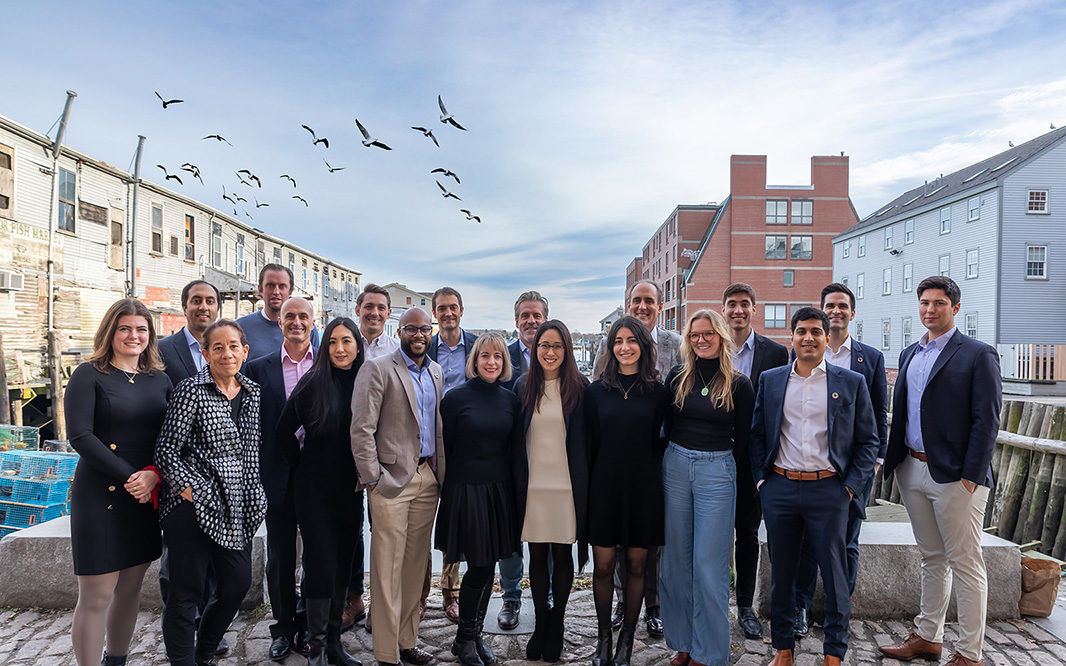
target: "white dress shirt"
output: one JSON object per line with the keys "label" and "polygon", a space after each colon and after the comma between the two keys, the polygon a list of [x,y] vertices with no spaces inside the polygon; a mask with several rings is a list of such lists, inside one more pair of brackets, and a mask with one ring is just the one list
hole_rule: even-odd
{"label": "white dress shirt", "polygon": [[392,353],[400,348],[398,337],[388,336],[383,332],[376,337],[373,341],[368,341],[361,331],[360,332],[363,342],[365,356],[364,361],[374,359]]}
{"label": "white dress shirt", "polygon": [[834,352],[831,346],[827,345],[824,356],[826,362],[835,366],[850,370],[851,368],[851,355],[852,339],[849,334],[837,351]]}
{"label": "white dress shirt", "polygon": [[833,469],[828,453],[828,403],[826,362],[823,357],[822,362],[812,370],[809,377],[803,377],[796,373],[794,361],[790,371],[786,388],[780,431],[779,451],[775,464],[785,470],[800,471],[817,471]]}

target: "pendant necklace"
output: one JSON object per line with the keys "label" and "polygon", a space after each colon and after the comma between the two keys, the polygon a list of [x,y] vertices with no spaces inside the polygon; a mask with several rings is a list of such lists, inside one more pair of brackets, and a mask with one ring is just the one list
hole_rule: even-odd
{"label": "pendant necklace", "polygon": [[[700,392],[701,396],[708,396],[709,392],[709,382],[705,382],[702,376],[702,372],[697,367],[697,372],[700,378],[700,382],[704,384]],[[713,382],[713,376],[711,381]]]}
{"label": "pendant necklace", "polygon": [[112,364],[114,368],[115,367],[121,371],[127,378],[130,384],[135,384],[134,379],[138,373],[137,371],[130,373],[127,371]]}
{"label": "pendant necklace", "polygon": [[[622,388],[623,398],[626,400],[628,400],[629,393],[631,392],[633,388],[638,384],[635,380],[634,382],[628,389]],[[621,384],[619,384],[619,385],[621,389]]]}

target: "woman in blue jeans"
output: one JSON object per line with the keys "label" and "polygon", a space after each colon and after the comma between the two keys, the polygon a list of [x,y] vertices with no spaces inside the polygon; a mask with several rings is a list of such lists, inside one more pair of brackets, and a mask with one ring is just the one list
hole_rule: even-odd
{"label": "woman in blue jeans", "polygon": [[671,370],[665,383],[675,397],[668,421],[669,444],[662,465],[665,512],[665,544],[662,550],[660,574],[661,610],[667,644],[678,652],[670,666],[725,665],[730,664],[730,627],[728,614],[730,558],[736,502],[736,468],[734,456],[746,455],[755,395],[747,377],[733,369],[734,343],[725,319],[718,312],[699,310],[690,317],[681,340],[682,363]]}

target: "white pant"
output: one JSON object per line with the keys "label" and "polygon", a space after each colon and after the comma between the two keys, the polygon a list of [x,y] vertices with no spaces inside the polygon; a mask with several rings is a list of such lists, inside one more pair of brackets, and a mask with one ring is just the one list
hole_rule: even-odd
{"label": "white pant", "polygon": [[959,623],[959,637],[954,650],[973,662],[981,659],[987,604],[987,575],[980,545],[983,519],[989,488],[979,485],[973,493],[968,492],[961,481],[944,484],[938,483],[931,478],[927,463],[908,455],[895,472],[900,491],[921,556],[921,592],[920,613],[916,620],[917,634],[929,642],[942,643],[945,618],[954,577]]}

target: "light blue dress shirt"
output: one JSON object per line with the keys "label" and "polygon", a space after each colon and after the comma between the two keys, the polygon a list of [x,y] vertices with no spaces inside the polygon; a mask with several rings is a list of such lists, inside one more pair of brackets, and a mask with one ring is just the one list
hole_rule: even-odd
{"label": "light blue dress shirt", "polygon": [[747,339],[734,354],[734,369],[742,373],[750,379],[752,370],[755,336],[754,330],[752,328]]}
{"label": "light blue dress shirt", "polygon": [[197,371],[201,370],[206,366],[207,362],[202,353],[201,346],[194,336],[189,331],[187,327],[183,327],[183,331],[189,347],[190,353]]}
{"label": "light blue dress shirt", "polygon": [[922,337],[909,362],[906,373],[907,401],[907,422],[905,434],[905,443],[911,449],[917,452],[926,452],[921,429],[921,400],[931,372],[940,354],[958,328],[954,328],[929,343],[927,333]]}
{"label": "light blue dress shirt", "polygon": [[402,356],[408,369],[414,388],[418,410],[420,438],[420,457],[426,457],[435,455],[436,397],[436,393],[432,375],[429,369],[431,359],[424,357],[422,369],[401,350]]}
{"label": "light blue dress shirt", "polygon": [[460,341],[454,348],[447,345],[442,338],[438,338],[437,361],[442,367],[444,376],[443,394],[466,381],[465,373],[466,359],[467,352],[463,335],[460,329]]}

